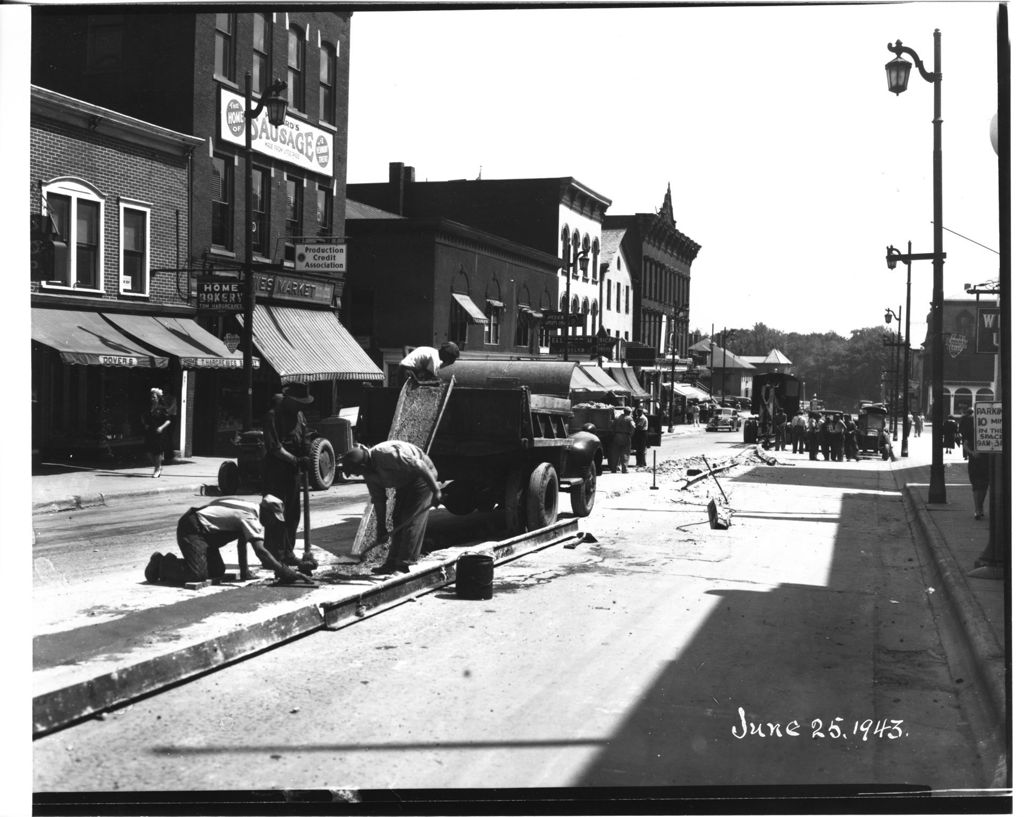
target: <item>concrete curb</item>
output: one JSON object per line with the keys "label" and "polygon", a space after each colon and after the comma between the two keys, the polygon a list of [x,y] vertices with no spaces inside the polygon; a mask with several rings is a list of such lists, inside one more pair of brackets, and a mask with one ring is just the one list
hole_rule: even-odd
{"label": "concrete curb", "polygon": [[210,495],[205,492],[212,486],[208,483],[193,483],[185,485],[164,486],[132,491],[116,491],[105,493],[91,493],[75,494],[61,498],[34,501],[32,507],[33,514],[40,514],[79,510],[92,507],[107,506],[113,501],[146,497],[163,494],[180,493],[184,494],[188,493],[199,496]]}
{"label": "concrete curb", "polygon": [[1007,722],[1005,671],[1005,652],[983,610],[971,592],[965,577],[936,523],[925,511],[914,492],[907,486],[903,486],[902,492],[906,505],[911,511],[911,522],[929,545],[928,549],[953,608],[980,678],[987,704],[1000,727]]}
{"label": "concrete curb", "polygon": [[307,592],[337,588],[334,598],[320,591],[313,601],[271,614],[260,621],[132,662],[130,655],[122,665],[33,695],[33,737],[38,737],[162,689],[217,669],[225,665],[322,629],[335,629],[368,612],[378,612],[413,596],[441,587],[455,581],[458,556],[485,549],[494,551],[496,564],[542,549],[568,538],[578,530],[579,519],[573,518],[510,539],[466,548],[448,549],[457,553],[446,554],[432,564],[428,556],[423,562],[423,568],[394,576],[372,587],[345,585],[322,585]]}

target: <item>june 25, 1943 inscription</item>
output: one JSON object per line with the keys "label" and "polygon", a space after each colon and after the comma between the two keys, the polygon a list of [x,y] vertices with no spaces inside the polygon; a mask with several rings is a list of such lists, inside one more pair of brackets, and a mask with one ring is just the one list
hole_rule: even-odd
{"label": "june 25, 1943 inscription", "polygon": [[743,707],[738,707],[738,724],[731,726],[731,733],[738,740],[752,737],[767,738],[779,738],[809,736],[813,739],[827,739],[840,740],[861,738],[864,742],[872,738],[893,740],[908,736],[908,731],[902,728],[903,720],[886,718],[880,719],[867,718],[850,721],[840,716],[832,716],[827,725],[823,719],[813,718],[805,725],[794,719],[787,722],[760,721],[748,720]]}

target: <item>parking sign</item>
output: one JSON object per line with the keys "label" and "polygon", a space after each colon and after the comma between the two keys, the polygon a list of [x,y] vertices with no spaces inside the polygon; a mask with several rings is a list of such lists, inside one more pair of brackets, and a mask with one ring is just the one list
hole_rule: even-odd
{"label": "parking sign", "polygon": [[977,403],[975,407],[975,442],[976,450],[980,453],[1002,453],[1002,403]]}

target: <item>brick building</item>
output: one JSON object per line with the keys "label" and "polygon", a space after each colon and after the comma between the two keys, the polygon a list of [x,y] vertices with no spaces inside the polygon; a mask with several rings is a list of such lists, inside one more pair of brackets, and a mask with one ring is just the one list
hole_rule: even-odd
{"label": "brick building", "polygon": [[[277,11],[230,9],[206,12],[162,5],[146,9],[43,7],[33,9],[33,27],[46,34],[33,39],[32,74],[34,83],[201,139],[189,169],[192,190],[182,214],[187,247],[177,260],[176,291],[185,293],[199,323],[219,338],[236,343],[241,330],[239,301],[217,307],[199,303],[198,289],[235,288],[245,280],[246,240],[251,235],[255,292],[254,350],[260,365],[254,376],[254,416],[258,418],[281,380],[310,381],[317,404],[310,414],[325,413],[355,402],[362,382],[382,380],[382,374],[338,320],[345,271],[344,256],[350,13],[304,9]],[[240,428],[246,400],[240,375],[228,372],[196,398],[215,419],[196,434],[196,453],[231,454],[230,441]],[[246,105],[251,111],[276,78],[283,82],[288,107],[283,125],[272,126],[265,109],[251,120],[253,172],[247,180],[245,143]],[[313,269],[304,250],[317,242],[331,245],[331,260]],[[252,225],[246,224],[246,192],[251,179]],[[247,81],[251,84],[252,96],[246,101]]]}
{"label": "brick building", "polygon": [[141,417],[153,386],[162,388],[176,408],[172,448],[188,453],[192,447],[194,385],[221,368],[240,366],[240,359],[192,320],[194,311],[175,271],[188,251],[189,167],[202,140],[34,86],[31,90],[29,211],[36,221],[36,239],[44,235],[52,248],[34,256],[31,304],[32,324],[33,449],[53,457],[109,456],[140,450],[142,441]]}
{"label": "brick building", "polygon": [[[997,299],[948,299],[943,302],[943,414],[949,416],[960,416],[966,408],[973,407],[979,402],[992,402],[995,398],[996,389],[1000,310]],[[911,373],[920,373],[925,412],[930,416],[932,400],[932,348],[929,334],[920,353],[920,369]]]}
{"label": "brick building", "polygon": [[[390,164],[388,182],[349,184],[348,195],[356,201],[411,219],[446,219],[559,258],[557,301],[542,308],[577,316],[570,331],[569,356],[574,359],[589,359],[600,324],[602,292],[600,270],[601,246],[601,222],[611,201],[570,177],[537,179],[467,180],[416,182],[414,169],[397,162]],[[561,330],[540,330],[538,340],[538,353],[563,355]],[[503,291],[511,291],[511,273],[498,282]],[[448,309],[459,310],[458,304],[449,304]],[[481,280],[475,283],[486,288],[488,282]]]}

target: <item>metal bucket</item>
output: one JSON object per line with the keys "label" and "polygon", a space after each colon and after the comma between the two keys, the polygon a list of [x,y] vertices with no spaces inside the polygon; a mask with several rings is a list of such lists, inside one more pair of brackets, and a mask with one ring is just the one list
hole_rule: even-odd
{"label": "metal bucket", "polygon": [[456,594],[459,598],[468,599],[491,599],[493,595],[494,558],[486,554],[464,554],[458,558],[456,565]]}

